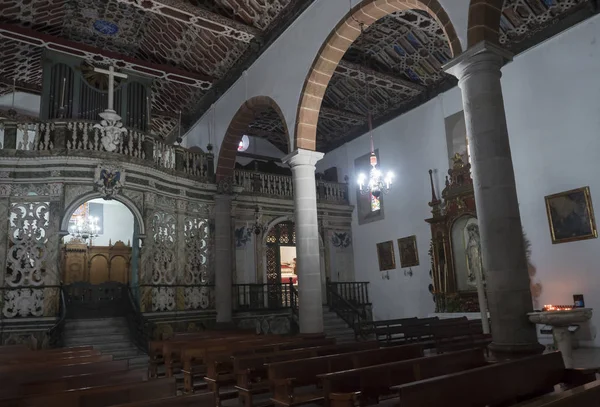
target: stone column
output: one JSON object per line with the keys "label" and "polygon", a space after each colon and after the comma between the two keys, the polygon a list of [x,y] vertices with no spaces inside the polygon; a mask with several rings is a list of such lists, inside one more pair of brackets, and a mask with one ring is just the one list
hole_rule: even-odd
{"label": "stone column", "polygon": [[471,48],[445,66],[445,70],[458,78],[462,96],[473,174],[475,199],[480,232],[483,264],[486,278],[489,309],[492,323],[493,341],[489,348],[500,358],[510,358],[522,354],[541,353],[542,347],[537,340],[535,326],[529,322],[527,315],[533,309],[525,249],[504,107],[501,83],[501,69],[505,61],[510,60],[512,55],[496,45],[483,42]]}
{"label": "stone column", "polygon": [[321,284],[320,259],[315,172],[315,164],[323,157],[323,153],[299,149],[282,159],[291,166],[293,174],[296,238],[298,286],[299,296],[299,317],[300,333],[318,333],[323,332],[322,288]]}
{"label": "stone column", "polygon": [[218,188],[218,193],[215,197],[215,290],[217,319],[217,323],[230,323],[232,320],[232,258],[234,255],[232,248],[231,213],[233,194],[231,194],[231,185],[230,181],[220,182]]}

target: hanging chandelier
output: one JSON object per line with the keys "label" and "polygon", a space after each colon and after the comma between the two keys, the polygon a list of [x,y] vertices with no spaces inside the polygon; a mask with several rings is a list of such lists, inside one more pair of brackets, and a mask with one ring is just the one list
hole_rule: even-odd
{"label": "hanging chandelier", "polygon": [[[371,148],[370,157],[370,162],[371,168],[368,176],[363,173],[358,174],[357,182],[361,195],[367,195],[369,194],[378,199],[379,199],[382,193],[388,193],[391,188],[393,180],[393,173],[390,171],[384,175],[380,168],[378,168],[378,161],[374,150],[372,120],[369,98],[370,90],[369,81],[366,72],[362,72],[366,82],[366,91],[367,111],[368,109],[367,117]],[[360,23],[361,35],[363,34],[364,23]],[[366,53],[365,56],[365,60],[362,66],[366,67]]]}
{"label": "hanging chandelier", "polygon": [[86,242],[89,240],[89,245],[92,245],[93,238],[97,237],[100,230],[100,226],[98,224],[99,218],[91,216],[84,218],[78,218],[75,223],[71,228],[71,235]]}

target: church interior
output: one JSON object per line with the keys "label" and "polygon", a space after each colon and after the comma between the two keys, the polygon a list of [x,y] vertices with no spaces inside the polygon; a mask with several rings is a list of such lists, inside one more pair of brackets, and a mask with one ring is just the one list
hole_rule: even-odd
{"label": "church interior", "polygon": [[0,0],[0,220],[0,406],[218,406],[231,406],[600,407],[600,277],[596,268],[600,253],[594,202],[600,208],[600,179],[595,172],[600,141],[600,0]]}

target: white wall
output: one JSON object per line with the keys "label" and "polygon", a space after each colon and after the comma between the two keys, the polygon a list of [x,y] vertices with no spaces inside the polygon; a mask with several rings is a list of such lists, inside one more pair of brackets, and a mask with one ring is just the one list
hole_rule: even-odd
{"label": "white wall", "polygon": [[[599,15],[517,57],[504,68],[502,82],[522,220],[525,231],[532,245],[532,263],[537,268],[536,280],[542,284],[541,304],[572,304],[572,294],[584,294],[586,305],[596,310],[587,334],[580,335],[584,344],[600,346],[600,341],[595,334],[600,322],[600,239],[552,245],[544,201],[546,195],[584,186],[590,186],[596,214],[600,214],[600,164],[598,158],[600,147],[600,44],[597,37],[600,30]],[[374,316],[379,319],[408,316],[422,316],[432,312],[434,305],[428,292],[430,262],[428,254],[430,231],[424,219],[430,216],[428,204],[431,198],[427,172],[429,168],[438,169],[436,182],[439,194],[448,165],[444,118],[463,109],[460,91],[456,88],[375,130],[375,147],[379,149],[382,168],[395,171],[396,181],[392,191],[385,198],[385,220],[359,226],[353,217],[354,254],[356,279],[371,282],[370,293],[374,306]],[[402,270],[390,271],[390,280],[382,280],[378,267],[375,243],[394,239],[397,261],[398,255],[395,239],[416,233],[421,265],[413,268],[414,277],[404,276]],[[354,181],[353,160],[369,151],[368,137],[363,136],[326,155],[318,165],[318,172],[336,165],[340,176],[347,175]],[[349,196],[355,201],[354,189]]]}
{"label": "white wall", "polygon": [[[350,9],[350,2],[354,7],[360,0],[316,0],[302,15],[291,24],[287,29],[263,54],[248,70],[214,105],[214,120],[212,111],[204,115],[185,136],[189,139],[184,144],[189,147],[197,145],[203,148],[208,144],[210,124],[214,121],[214,130],[212,138],[215,156],[218,157],[219,149],[225,133],[236,112],[246,100],[256,96],[269,96],[277,103],[283,112],[293,146],[296,116],[302,88],[311,66],[321,47],[329,35]],[[461,41],[463,48],[466,48],[466,40],[469,0],[438,0],[448,14]]]}
{"label": "white wall", "polygon": [[[14,97],[14,109],[19,113],[34,117],[39,117],[40,111],[41,96],[23,92],[15,92]],[[8,94],[0,96],[0,109],[5,109],[7,110],[13,107],[13,94],[12,92]]]}
{"label": "white wall", "polygon": [[[104,219],[103,223],[104,229],[99,234],[99,236],[93,239],[93,246],[108,246],[110,240],[113,245],[120,240],[126,245],[133,240],[134,226],[134,217],[130,210],[124,205],[116,200],[106,201],[102,199],[94,199],[89,201],[91,203],[98,203],[103,205],[103,215]],[[72,239],[69,235],[64,238],[65,244]]]}

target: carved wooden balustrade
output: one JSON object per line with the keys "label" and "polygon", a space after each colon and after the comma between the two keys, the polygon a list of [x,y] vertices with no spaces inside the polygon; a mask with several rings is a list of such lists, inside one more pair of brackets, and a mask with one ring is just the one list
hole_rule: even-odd
{"label": "carved wooden balustrade", "polygon": [[200,152],[191,151],[179,146],[168,145],[155,137],[133,129],[125,128],[122,137],[122,142],[116,146],[112,151],[108,151],[102,141],[102,134],[101,129],[94,127],[98,122],[80,120],[32,122],[9,121],[0,119],[0,151],[7,152],[11,150],[32,152],[36,151],[59,155],[75,155],[92,152],[92,156],[96,154],[115,154],[127,157],[133,160],[137,160],[162,170],[181,172],[191,177],[211,180],[214,174],[213,155]]}
{"label": "carved wooden balustrade", "polygon": [[[290,176],[242,170],[236,170],[234,173],[234,186],[243,187],[244,192],[261,195],[272,196],[283,198],[292,198],[294,193],[292,176]],[[325,203],[348,204],[348,185],[344,183],[327,182],[320,180],[316,180],[317,198],[319,202]]]}

